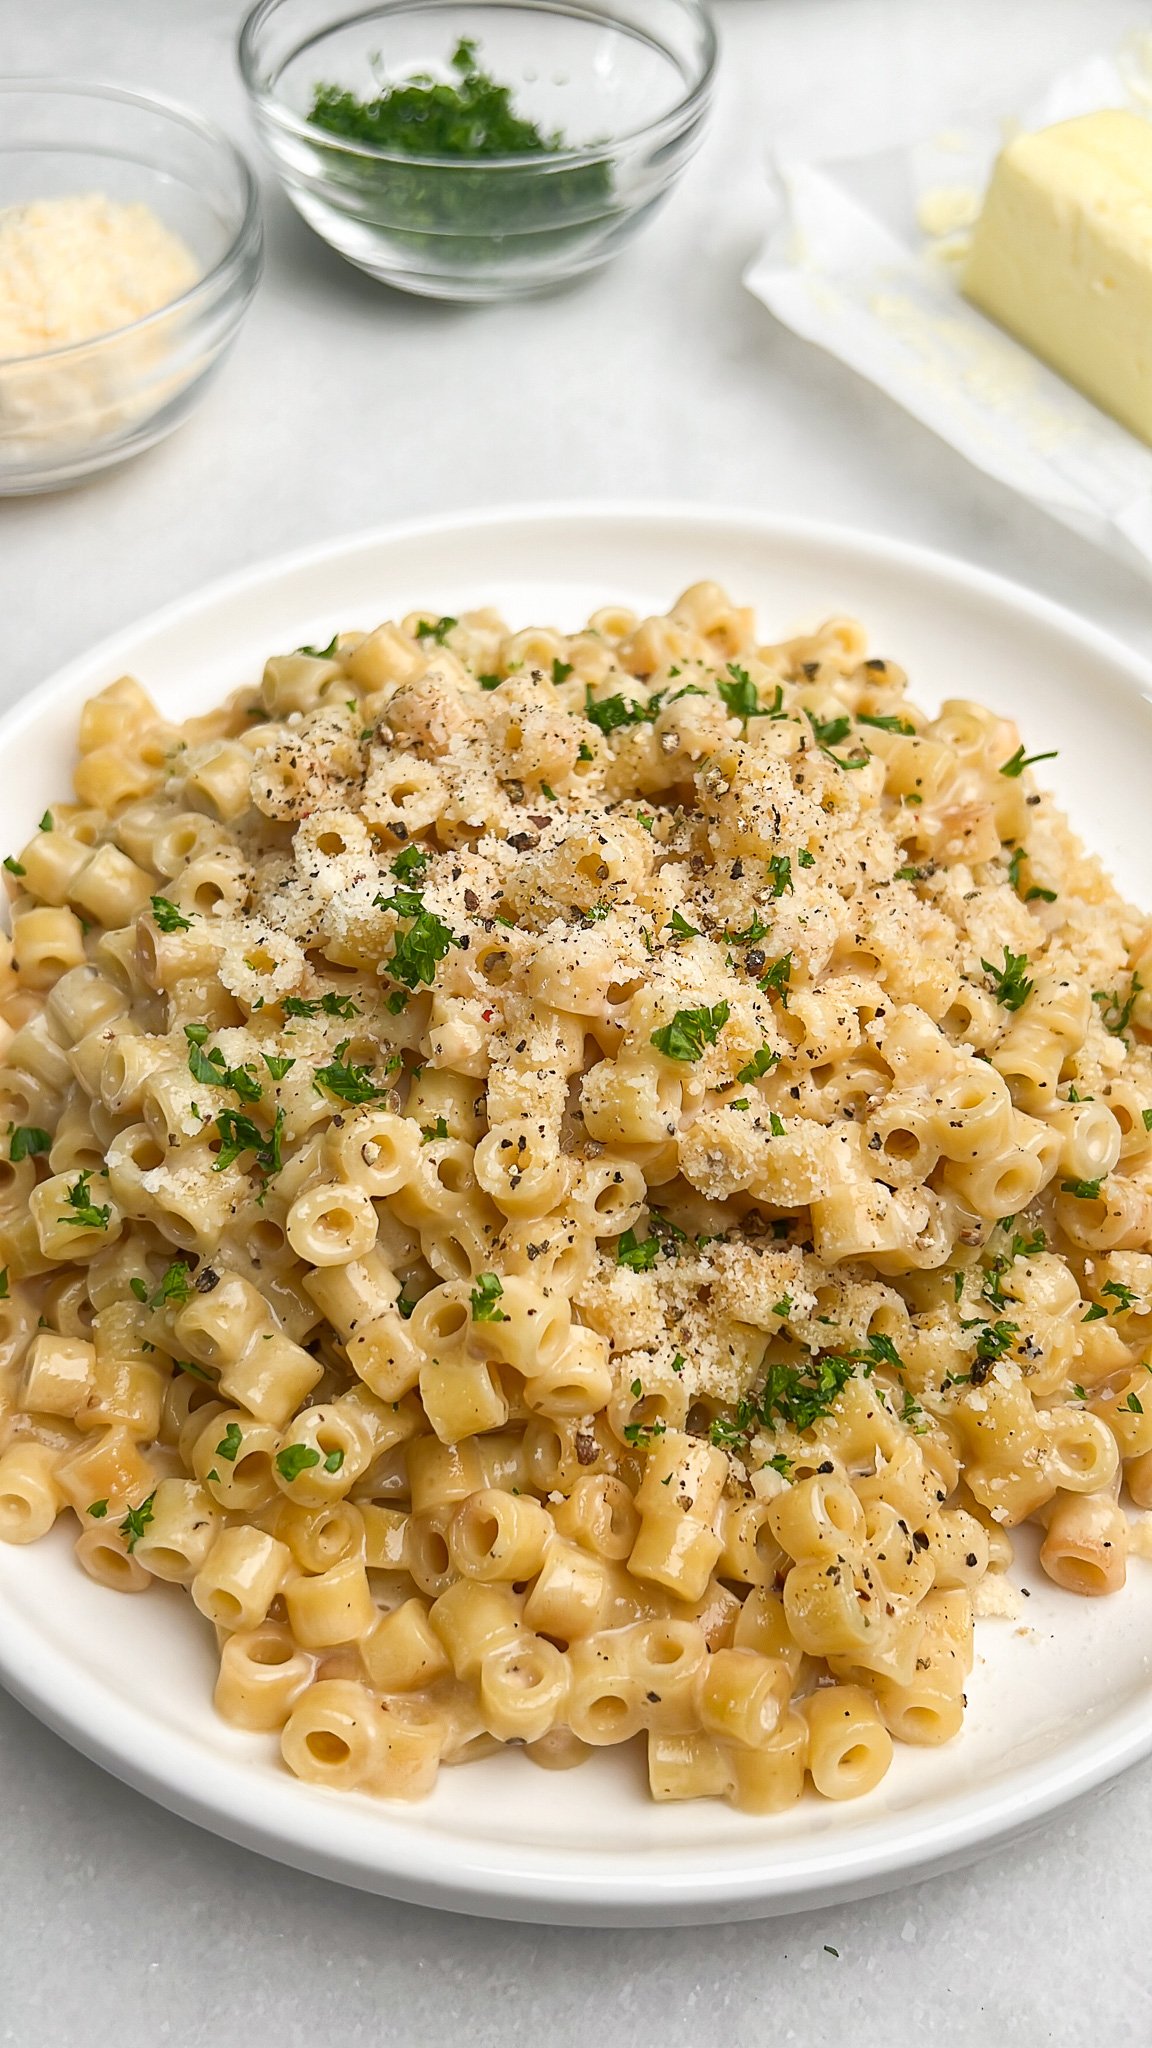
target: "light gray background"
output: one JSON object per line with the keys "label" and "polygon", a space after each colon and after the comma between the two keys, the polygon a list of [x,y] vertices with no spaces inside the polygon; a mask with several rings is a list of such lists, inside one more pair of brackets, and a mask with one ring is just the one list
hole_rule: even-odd
{"label": "light gray background", "polygon": [[[853,151],[925,130],[981,98],[1006,107],[1054,69],[1152,18],[1132,0],[721,0],[723,82],[707,145],[673,204],[615,270],[560,298],[510,309],[450,310],[388,294],[338,263],[270,194],[267,277],[236,354],[202,411],[172,442],[95,486],[50,499],[0,502],[0,700],[18,694],[101,634],[224,571],[283,549],[405,515],[543,496],[666,495],[825,517],[928,542],[1032,583],[1152,651],[1152,590],[973,472],[864,384],[779,329],[738,283],[764,222],[763,151],[775,135]],[[958,1874],[868,1903],[756,1926],[646,1934],[517,1929],[398,1907],[278,1869],[167,1816],[87,1764],[0,1695],[0,2041],[24,2048],[123,2048],[381,2042],[412,2048],[453,2040],[636,2048],[851,2040],[854,2048],[923,2048],[923,2044],[1146,2043],[1152,2034],[1147,1868],[1152,1839],[1152,1766],[1139,1770],[1029,1843]],[[237,0],[0,0],[1,68],[103,76],[180,95],[246,133],[231,55]]]}

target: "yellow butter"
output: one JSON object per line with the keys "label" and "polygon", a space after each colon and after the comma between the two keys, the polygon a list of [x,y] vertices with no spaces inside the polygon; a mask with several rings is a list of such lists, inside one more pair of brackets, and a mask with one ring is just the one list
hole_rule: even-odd
{"label": "yellow butter", "polygon": [[1109,110],[1076,118],[1016,139],[999,156],[974,236],[962,284],[974,303],[1139,436],[1152,443],[1152,124],[1127,111]]}

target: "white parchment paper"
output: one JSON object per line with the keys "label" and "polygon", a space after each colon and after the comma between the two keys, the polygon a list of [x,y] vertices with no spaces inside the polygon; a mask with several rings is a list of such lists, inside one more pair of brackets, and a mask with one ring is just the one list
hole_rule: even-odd
{"label": "white parchment paper", "polygon": [[957,125],[915,146],[862,157],[815,161],[776,157],[771,167],[779,205],[769,239],[744,276],[747,287],[788,327],[847,362],[977,465],[1079,533],[1152,574],[1152,450],[1115,422],[961,297],[958,276],[967,236],[997,153],[1011,134],[1103,107],[1124,106],[1152,117],[1152,36],[1135,38],[1113,57],[1098,57],[1055,81],[1039,101],[981,126]]}

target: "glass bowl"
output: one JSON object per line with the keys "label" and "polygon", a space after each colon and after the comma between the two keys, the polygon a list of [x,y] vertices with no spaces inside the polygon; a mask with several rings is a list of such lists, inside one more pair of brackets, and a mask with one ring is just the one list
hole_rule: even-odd
{"label": "glass bowl", "polygon": [[[420,295],[479,302],[523,295],[594,270],[628,242],[665,197],[700,140],[715,68],[716,38],[701,0],[385,0],[352,13],[319,0],[260,0],[242,28],[238,57],[260,137],[290,200],[312,228],[349,261],[378,279]],[[452,54],[463,39],[475,45],[479,67],[512,91],[514,109],[564,145],[533,154],[472,158],[410,154],[336,136],[308,119],[318,85],[333,85],[368,100],[397,78],[453,79]]]}
{"label": "glass bowl", "polygon": [[30,493],[69,484],[152,446],[186,419],[234,340],[261,273],[262,233],[255,181],[243,158],[221,131],[183,107],[108,85],[19,76],[0,80],[0,207],[96,192],[117,203],[143,202],[184,242],[201,268],[200,280],[159,310],[95,338],[35,355],[0,357],[0,494]]}

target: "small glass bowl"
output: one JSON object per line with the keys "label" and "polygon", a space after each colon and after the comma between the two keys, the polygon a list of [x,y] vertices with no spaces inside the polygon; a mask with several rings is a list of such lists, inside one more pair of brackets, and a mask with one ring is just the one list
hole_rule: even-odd
{"label": "small glass bowl", "polygon": [[[700,141],[715,69],[716,39],[702,0],[382,0],[353,14],[319,0],[260,0],[242,28],[238,57],[260,137],[289,198],[311,227],[349,261],[378,279],[417,294],[461,301],[497,300],[534,292],[599,267],[630,240],[667,194]],[[422,75],[452,80],[451,56],[462,38],[474,43],[480,68],[512,91],[515,109],[566,146],[538,154],[467,159],[406,154],[340,138],[308,120],[316,86],[329,83],[371,100],[386,80]]]}
{"label": "small glass bowl", "polygon": [[115,87],[49,78],[0,78],[0,208],[45,199],[96,193],[118,203],[144,202],[186,245],[202,270],[198,281],[160,310],[89,340],[36,355],[0,358],[0,496],[64,487],[153,445],[186,419],[234,340],[259,279],[262,263],[262,233],[256,184],[246,162],[222,132],[190,110]]}

